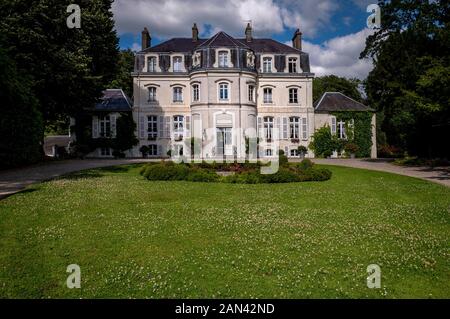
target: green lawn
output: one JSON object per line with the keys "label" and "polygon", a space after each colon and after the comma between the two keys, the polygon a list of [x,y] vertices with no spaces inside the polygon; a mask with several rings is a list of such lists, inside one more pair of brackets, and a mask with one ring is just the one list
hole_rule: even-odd
{"label": "green lawn", "polygon": [[[47,298],[108,298],[174,298],[202,297],[209,298],[272,298],[406,298],[450,298],[450,188],[416,179],[383,173],[339,167],[328,167],[334,172],[331,181],[284,184],[253,185],[177,182],[148,182],[139,175],[137,165],[110,169],[92,170],[34,186],[26,191],[0,201],[0,297]],[[366,285],[366,268],[371,263],[379,264],[382,272],[382,289],[368,289]],[[70,264],[80,264],[82,278],[81,289],[66,289],[66,267]]]}

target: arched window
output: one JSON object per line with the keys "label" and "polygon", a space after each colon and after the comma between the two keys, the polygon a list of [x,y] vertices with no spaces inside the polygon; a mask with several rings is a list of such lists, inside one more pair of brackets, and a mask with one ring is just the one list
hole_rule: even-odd
{"label": "arched window", "polygon": [[174,87],[173,90],[173,102],[182,102],[183,100],[182,87]]}
{"label": "arched window", "polygon": [[222,83],[224,82],[220,83],[219,84],[219,100],[222,101],[228,101],[229,99],[229,84],[227,83]]}
{"label": "arched window", "polygon": [[200,99],[199,85],[198,84],[194,84],[193,86],[192,84],[192,98],[193,102],[198,102]]}
{"label": "arched window", "polygon": [[289,103],[294,104],[298,104],[298,89],[296,88],[290,88],[289,91]]}

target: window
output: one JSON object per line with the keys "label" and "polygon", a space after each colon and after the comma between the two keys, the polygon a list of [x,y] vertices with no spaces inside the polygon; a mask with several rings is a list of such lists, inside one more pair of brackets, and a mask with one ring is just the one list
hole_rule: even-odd
{"label": "window", "polygon": [[271,140],[273,135],[273,130],[274,118],[272,117],[264,117],[264,138],[267,140]]}
{"label": "window", "polygon": [[101,116],[99,117],[100,131],[100,137],[110,137],[111,135],[111,119],[109,115],[105,115],[107,116]]}
{"label": "window", "polygon": [[291,149],[290,152],[290,156],[295,157],[299,156],[298,155],[298,149]]}
{"label": "window", "polygon": [[226,51],[219,51],[218,56],[219,54],[219,67],[228,67],[228,52]]}
{"label": "window", "polygon": [[173,102],[182,102],[183,100],[182,92],[182,88],[180,87],[174,87],[173,90]]}
{"label": "window", "polygon": [[289,91],[289,103],[294,104],[298,104],[298,89],[296,88],[290,88]]}
{"label": "window", "polygon": [[174,72],[182,72],[182,57],[174,57],[173,60],[174,67],[173,68]]}
{"label": "window", "polygon": [[147,71],[150,72],[156,72],[156,57],[148,57],[147,62]]}
{"label": "window", "polygon": [[272,156],[273,154],[273,153],[272,149],[266,149],[265,151],[265,155],[268,156]]}
{"label": "window", "polygon": [[297,58],[289,58],[288,61],[288,69],[289,73],[297,73]]}
{"label": "window", "polygon": [[150,87],[148,88],[149,96],[148,102],[156,102],[156,87]]}
{"label": "window", "polygon": [[199,100],[199,86],[198,84],[194,84],[192,87],[193,101],[194,102],[198,102]]}
{"label": "window", "polygon": [[101,156],[111,156],[111,149],[109,148],[101,148],[100,151]]}
{"label": "window", "polygon": [[347,138],[346,131],[346,127],[345,122],[341,120],[341,121],[338,122],[337,129],[338,138],[341,139],[345,139]]}
{"label": "window", "polygon": [[249,102],[254,102],[254,93],[255,87],[253,85],[249,85],[248,88],[248,98]]}
{"label": "window", "polygon": [[272,58],[268,57],[264,57],[266,58],[263,58],[263,71],[264,73],[268,73],[272,72]]}
{"label": "window", "polygon": [[265,103],[272,103],[272,88],[264,88],[263,93],[264,104]]}
{"label": "window", "polygon": [[291,117],[290,120],[290,138],[293,139],[299,139],[300,125],[300,118],[298,117]]}
{"label": "window", "polygon": [[178,116],[174,116],[173,121],[174,127],[174,135],[175,141],[178,141],[183,139],[184,123],[184,116],[176,115]]}
{"label": "window", "polygon": [[147,133],[148,131],[148,139],[156,139],[158,134],[158,125],[157,116],[148,116],[147,118],[148,128]]}
{"label": "window", "polygon": [[219,86],[219,100],[223,101],[227,101],[229,98],[228,84],[226,83],[220,83]]}
{"label": "window", "polygon": [[156,156],[158,155],[157,146],[156,144],[152,144],[148,145],[148,150],[149,148],[148,155],[151,156]]}

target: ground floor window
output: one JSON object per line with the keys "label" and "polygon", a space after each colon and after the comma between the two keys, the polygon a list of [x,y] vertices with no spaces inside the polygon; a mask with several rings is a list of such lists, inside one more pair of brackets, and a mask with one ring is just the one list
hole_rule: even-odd
{"label": "ground floor window", "polygon": [[290,156],[294,157],[298,156],[298,149],[291,149],[290,152]]}
{"label": "ground floor window", "polygon": [[265,155],[268,156],[272,156],[273,154],[273,153],[272,149],[266,149],[265,151]]}
{"label": "ground floor window", "polygon": [[157,145],[155,144],[152,144],[148,145],[149,152],[148,150],[149,157],[150,156],[157,156],[158,154],[157,149]]}
{"label": "ground floor window", "polygon": [[100,151],[101,156],[111,156],[111,149],[109,148],[101,148]]}

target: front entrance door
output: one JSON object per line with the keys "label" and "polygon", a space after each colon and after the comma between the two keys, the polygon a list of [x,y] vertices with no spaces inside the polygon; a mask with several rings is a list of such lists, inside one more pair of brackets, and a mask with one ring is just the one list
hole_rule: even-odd
{"label": "front entrance door", "polygon": [[228,127],[224,127],[226,128],[217,128],[217,154],[220,156],[233,156],[232,132],[232,128]]}

